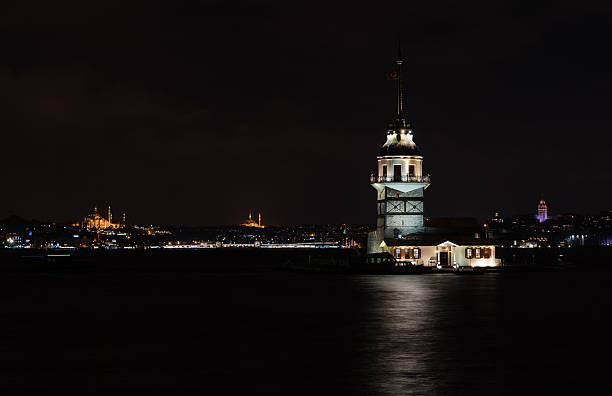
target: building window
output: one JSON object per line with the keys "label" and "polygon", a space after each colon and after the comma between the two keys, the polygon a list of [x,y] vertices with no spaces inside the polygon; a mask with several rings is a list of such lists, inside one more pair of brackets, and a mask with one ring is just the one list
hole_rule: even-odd
{"label": "building window", "polygon": [[401,258],[401,248],[400,250],[399,248],[395,250],[396,254],[396,258],[399,259]]}
{"label": "building window", "polygon": [[383,177],[387,177],[387,165],[383,165],[382,168],[382,175]]}
{"label": "building window", "polygon": [[414,259],[419,259],[420,257],[420,248],[415,248],[414,247],[413,252]]}
{"label": "building window", "polygon": [[473,248],[466,248],[465,252],[465,256],[467,259],[471,259],[473,254],[472,249]]}
{"label": "building window", "polygon": [[491,248],[484,248],[483,251],[483,258],[488,259],[491,257]]}
{"label": "building window", "polygon": [[481,257],[481,250],[482,249],[478,248],[473,249],[475,250],[475,257],[476,259],[480,259]]}
{"label": "building window", "polygon": [[415,175],[414,170],[415,172],[415,166],[413,165],[409,165],[409,175],[410,177],[414,177]]}

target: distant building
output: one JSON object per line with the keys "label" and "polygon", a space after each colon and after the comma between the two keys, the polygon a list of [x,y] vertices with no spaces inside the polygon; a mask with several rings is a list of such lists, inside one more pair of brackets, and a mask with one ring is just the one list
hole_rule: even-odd
{"label": "distant building", "polygon": [[504,222],[503,218],[501,217],[499,212],[495,212],[495,213],[494,217],[490,219],[490,223],[495,224],[500,224]]}
{"label": "distant building", "polygon": [[248,227],[261,228],[265,228],[265,227],[262,223],[262,217],[260,212],[258,215],[258,221],[253,220],[252,217],[252,213],[249,213],[249,218],[240,225]]}
{"label": "distant building", "polygon": [[[100,215],[98,211],[97,207],[94,207],[94,211],[85,216],[81,222],[77,222],[71,225],[75,226],[80,227],[87,229],[99,229],[97,230],[116,229],[121,228],[123,225],[120,223],[112,223],[112,215],[111,208],[109,205],[107,216],[106,218]],[[125,220],[125,213],[123,217]]]}
{"label": "distant building", "polygon": [[544,200],[540,200],[539,204],[538,205],[538,212],[536,216],[536,217],[539,221],[541,223],[545,222],[548,218],[547,213],[547,206]]}

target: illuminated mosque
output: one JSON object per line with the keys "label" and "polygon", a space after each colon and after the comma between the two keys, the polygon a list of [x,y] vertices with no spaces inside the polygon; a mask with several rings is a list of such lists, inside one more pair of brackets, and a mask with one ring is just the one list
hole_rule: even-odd
{"label": "illuminated mosque", "polygon": [[117,229],[125,227],[126,221],[126,216],[124,212],[121,223],[113,223],[113,219],[110,205],[108,208],[108,212],[106,218],[102,216],[98,212],[97,206],[95,206],[93,211],[83,218],[81,222],[74,223],[73,226],[79,226],[83,228],[90,229]]}
{"label": "illuminated mosque", "polygon": [[258,215],[258,221],[253,220],[252,218],[252,214],[250,211],[248,219],[244,221],[241,225],[244,226],[248,227],[261,228],[265,228],[265,227],[262,223],[262,217],[260,212]]}

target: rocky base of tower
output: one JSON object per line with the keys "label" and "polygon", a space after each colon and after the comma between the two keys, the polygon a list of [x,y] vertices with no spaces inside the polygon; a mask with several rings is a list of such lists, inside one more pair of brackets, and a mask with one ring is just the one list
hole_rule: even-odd
{"label": "rocky base of tower", "polygon": [[384,235],[383,231],[379,229],[379,230],[372,231],[368,233],[367,244],[367,254],[381,253],[387,251],[385,248],[381,247],[381,245],[384,240]]}

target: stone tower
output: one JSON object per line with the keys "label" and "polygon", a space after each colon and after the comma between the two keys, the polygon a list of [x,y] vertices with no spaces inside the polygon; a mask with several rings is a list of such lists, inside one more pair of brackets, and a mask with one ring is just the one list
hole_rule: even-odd
{"label": "stone tower", "polygon": [[422,166],[423,158],[413,138],[413,132],[404,110],[401,69],[403,62],[399,48],[396,63],[396,71],[389,73],[388,79],[397,80],[397,113],[395,119],[387,126],[386,139],[377,157],[378,163],[377,173],[370,176],[370,183],[377,191],[377,217],[376,230],[369,233],[368,238],[368,253],[375,253],[384,251],[383,243],[385,239],[400,238],[407,235],[424,233],[424,191],[430,184],[430,176],[423,174]]}

